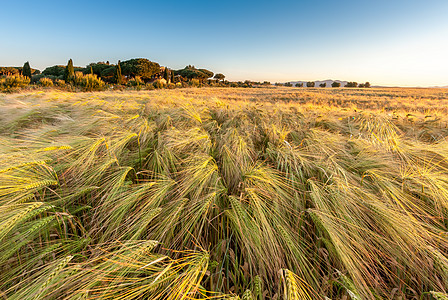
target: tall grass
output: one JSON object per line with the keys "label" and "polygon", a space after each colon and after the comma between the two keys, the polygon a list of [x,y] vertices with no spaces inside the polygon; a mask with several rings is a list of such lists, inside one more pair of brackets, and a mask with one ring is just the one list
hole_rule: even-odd
{"label": "tall grass", "polygon": [[[252,90],[232,96],[217,90],[187,90],[123,93],[5,95],[0,99],[3,109],[0,114],[0,295],[6,299],[398,299],[443,299],[448,291],[448,147],[443,118],[432,122],[395,117],[412,112],[397,109],[396,116],[376,107],[366,110],[329,107],[325,102],[306,105],[292,102],[272,101],[259,95],[248,102]],[[356,89],[348,96],[366,100]],[[423,128],[435,138],[415,133]]]}

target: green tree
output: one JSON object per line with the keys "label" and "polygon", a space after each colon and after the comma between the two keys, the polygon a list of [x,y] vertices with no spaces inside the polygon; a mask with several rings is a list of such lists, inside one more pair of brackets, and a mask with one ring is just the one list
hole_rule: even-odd
{"label": "green tree", "polygon": [[31,79],[32,74],[30,66],[28,60],[24,65],[22,71],[22,75]]}
{"label": "green tree", "polygon": [[214,73],[206,69],[197,69],[193,66],[189,65],[183,69],[175,71],[175,74],[183,77],[189,80],[196,79],[203,81],[209,78],[213,77]]}
{"label": "green tree", "polygon": [[356,82],[346,82],[348,83],[344,86],[347,87],[357,87],[358,85],[358,83]]}
{"label": "green tree", "polygon": [[319,87],[324,88],[326,87],[326,83],[323,83],[319,84]]}
{"label": "green tree", "polygon": [[340,87],[341,85],[341,83],[339,82],[334,81],[331,85],[333,87]]}
{"label": "green tree", "polygon": [[303,87],[303,83],[297,83],[296,82],[295,87]]}
{"label": "green tree", "polygon": [[171,79],[170,77],[170,73],[171,73],[169,69],[166,67],[165,66],[163,77],[167,82],[168,83],[169,83]]}
{"label": "green tree", "polygon": [[220,73],[218,73],[214,75],[214,79],[216,79],[218,81],[224,80],[225,77],[226,76]]}
{"label": "green tree", "polygon": [[56,66],[47,67],[42,73],[42,74],[47,76],[52,75],[50,76],[55,76],[59,77],[60,76],[64,76],[65,72],[66,66],[58,65],[54,65]]}
{"label": "green tree", "polygon": [[67,82],[72,82],[75,76],[75,71],[73,66],[73,62],[72,59],[69,59],[68,63],[65,69],[64,76],[64,80]]}
{"label": "green tree", "polygon": [[[102,70],[102,71],[99,77],[105,82],[114,83],[116,82],[116,66],[110,66],[107,68]],[[95,73],[94,75],[96,75]]]}
{"label": "green tree", "polygon": [[149,61],[148,59],[140,58],[135,59],[131,59],[123,62],[121,62],[121,68],[122,74],[128,76],[133,77],[140,76],[142,80],[146,81],[151,79],[155,75],[160,73],[160,66],[158,63]]}
{"label": "green tree", "polygon": [[306,83],[306,86],[309,87],[314,87],[315,86],[315,82],[311,81],[310,81]]}
{"label": "green tree", "polygon": [[121,63],[119,60],[116,67],[115,79],[115,83],[120,84],[124,83],[123,82],[121,67]]}
{"label": "green tree", "polygon": [[85,74],[91,73],[92,72],[99,77],[101,77],[104,70],[105,70],[115,66],[113,65],[111,65],[104,62],[99,62],[95,63],[91,63],[88,65],[86,67],[83,72]]}

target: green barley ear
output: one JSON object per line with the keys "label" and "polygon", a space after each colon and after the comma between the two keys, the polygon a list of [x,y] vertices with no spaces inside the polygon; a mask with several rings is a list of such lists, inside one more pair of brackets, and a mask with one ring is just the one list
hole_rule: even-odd
{"label": "green barley ear", "polygon": [[245,291],[242,296],[242,300],[255,300],[255,299],[251,291],[251,289],[250,291],[249,289]]}
{"label": "green barley ear", "polygon": [[[30,203],[26,204],[24,208],[20,210],[15,214],[8,218],[4,221],[0,223],[0,241],[5,237],[12,228],[23,220],[27,218],[30,213],[34,210],[40,207],[45,204],[42,202],[36,202],[34,203]],[[0,207],[0,212],[6,208],[5,205],[4,207]]]}
{"label": "green barley ear", "polygon": [[255,297],[257,297],[257,299],[262,299],[262,295],[263,291],[262,287],[263,283],[262,279],[258,274],[254,279],[253,281]]}
{"label": "green barley ear", "polygon": [[301,300],[303,299],[308,300],[312,300],[315,294],[311,287],[302,279],[291,271],[287,269],[283,269],[279,271],[281,275],[283,284],[284,295],[284,299],[289,300]]}
{"label": "green barley ear", "polygon": [[439,292],[431,291],[430,293],[435,299],[440,300],[448,300],[448,294]]}
{"label": "green barley ear", "polygon": [[[38,291],[37,293],[38,295],[38,299],[42,298],[42,293],[52,281],[61,271],[72,259],[74,257],[70,255],[61,260],[55,267],[53,271],[48,275],[47,279],[42,285]],[[59,280],[63,280],[62,278]]]}

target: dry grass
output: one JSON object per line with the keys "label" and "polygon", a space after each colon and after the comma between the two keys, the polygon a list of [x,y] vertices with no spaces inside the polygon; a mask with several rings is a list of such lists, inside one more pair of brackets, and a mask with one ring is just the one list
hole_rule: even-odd
{"label": "dry grass", "polygon": [[447,113],[448,89],[327,89],[287,88],[239,89],[205,88],[138,92],[68,93],[54,92],[0,95],[0,295],[7,299],[280,299],[445,299],[448,285],[448,143]]}

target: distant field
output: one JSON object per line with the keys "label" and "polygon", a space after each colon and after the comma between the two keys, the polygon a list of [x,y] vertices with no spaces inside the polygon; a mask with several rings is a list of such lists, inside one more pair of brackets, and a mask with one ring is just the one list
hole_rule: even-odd
{"label": "distant field", "polygon": [[15,94],[0,94],[0,298],[17,299],[448,299],[448,89],[214,88],[84,93],[67,93],[54,90]]}

